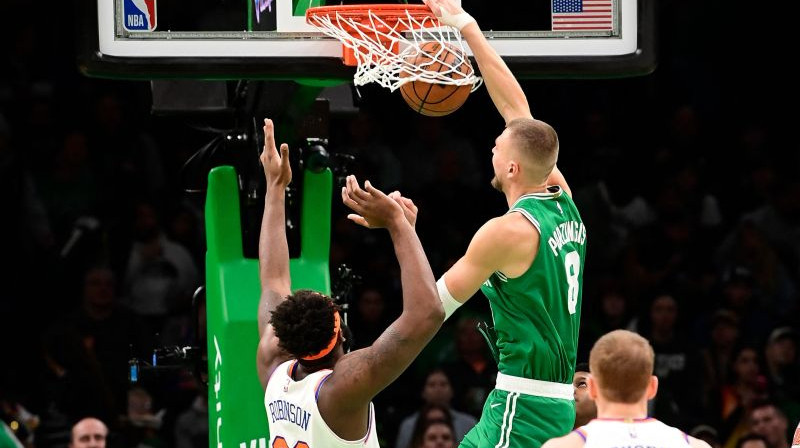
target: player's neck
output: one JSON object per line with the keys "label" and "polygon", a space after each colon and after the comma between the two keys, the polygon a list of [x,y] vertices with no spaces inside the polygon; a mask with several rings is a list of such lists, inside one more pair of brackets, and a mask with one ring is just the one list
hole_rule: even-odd
{"label": "player's neck", "polygon": [[543,183],[539,185],[511,185],[504,191],[507,201],[509,208],[521,197],[528,194],[540,193],[547,192],[547,185]]}
{"label": "player's neck", "polygon": [[602,419],[642,419],[647,418],[647,402],[643,401],[638,403],[625,403],[603,402],[601,399],[596,402],[597,408],[597,418]]}

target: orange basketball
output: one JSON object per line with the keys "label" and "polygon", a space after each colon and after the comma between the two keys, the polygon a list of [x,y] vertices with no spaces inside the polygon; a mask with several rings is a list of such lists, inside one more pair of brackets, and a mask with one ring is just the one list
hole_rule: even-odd
{"label": "orange basketball", "polygon": [[[473,85],[448,85],[425,82],[420,80],[406,83],[400,87],[401,94],[408,105],[418,113],[428,116],[442,116],[452,113],[463,105],[471,91]],[[450,67],[459,61],[463,61],[457,70],[452,71],[448,76],[454,79],[465,78],[464,73],[469,71],[469,61],[457,47],[448,44],[444,51],[445,53],[436,58],[441,47],[439,42],[427,42],[419,46],[423,51],[416,55],[408,56],[407,61],[412,64],[427,70],[443,72],[450,71]],[[403,72],[400,77],[409,75]]]}

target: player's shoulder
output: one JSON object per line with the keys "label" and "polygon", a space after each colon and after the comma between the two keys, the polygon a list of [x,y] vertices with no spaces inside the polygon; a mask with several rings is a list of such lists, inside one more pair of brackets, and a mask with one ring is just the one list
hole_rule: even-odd
{"label": "player's shoulder", "polygon": [[520,241],[528,240],[533,237],[538,236],[538,232],[524,216],[518,213],[506,213],[508,214],[493,218],[486,222],[478,231],[475,235],[474,241],[480,244],[486,245],[489,249],[501,251],[506,250],[510,247],[514,247],[518,245]]}
{"label": "player's shoulder", "polygon": [[711,447],[708,443],[704,441],[691,436],[687,436],[688,442],[689,440],[689,445],[693,448],[711,448]]}
{"label": "player's shoulder", "polygon": [[576,448],[583,447],[585,443],[584,437],[576,431],[571,432],[564,436],[552,439],[546,442],[542,446],[542,448]]}

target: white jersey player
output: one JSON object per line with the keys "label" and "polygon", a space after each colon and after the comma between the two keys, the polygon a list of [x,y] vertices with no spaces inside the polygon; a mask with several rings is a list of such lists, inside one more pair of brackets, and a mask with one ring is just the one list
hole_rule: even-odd
{"label": "white jersey player", "polygon": [[379,446],[375,428],[374,408],[370,403],[367,433],[363,438],[355,441],[345,441],[340,438],[327,426],[318,409],[317,400],[321,386],[329,379],[333,371],[329,369],[323,369],[315,372],[298,381],[294,379],[298,366],[297,360],[290,360],[278,366],[268,381],[265,397],[265,405],[273,447],[283,446],[278,438],[282,438],[286,441],[297,441],[296,448],[305,448],[304,443],[309,447],[326,447],[333,448],[358,446],[370,448]]}
{"label": "white jersey player", "polygon": [[653,418],[637,419],[602,419],[598,418],[573,431],[583,439],[583,446],[589,448],[602,448],[646,446],[657,446],[661,448],[675,448],[692,446],[690,437],[681,430],[667,425]]}
{"label": "white jersey player", "polygon": [[542,448],[612,448],[641,447],[676,448],[681,447],[710,448],[706,442],[689,436],[680,430],[669,426],[655,419],[647,418],[647,401],[656,396],[658,381],[653,375],[654,353],[648,341],[636,333],[624,330],[617,330],[602,336],[591,349],[589,362],[591,374],[587,381],[589,394],[596,403],[598,418],[562,437],[549,440]]}
{"label": "white jersey player", "polygon": [[410,200],[391,198],[367,183],[363,190],[351,175],[342,193],[343,203],[358,213],[347,217],[359,224],[371,228],[387,228],[391,237],[400,267],[403,292],[403,313],[371,346],[345,354],[345,336],[338,307],[328,296],[304,289],[292,293],[289,269],[289,255],[285,227],[285,190],[292,177],[288,156],[288,146],[283,144],[278,152],[274,140],[274,126],[271,120],[264,120],[265,146],[261,159],[267,180],[267,194],[259,244],[259,269],[262,291],[258,314],[260,342],[257,353],[258,374],[265,391],[265,408],[270,430],[270,448],[301,448],[378,447],[372,398],[401,374],[438,330],[445,317],[432,272],[413,227],[416,217],[416,208]]}

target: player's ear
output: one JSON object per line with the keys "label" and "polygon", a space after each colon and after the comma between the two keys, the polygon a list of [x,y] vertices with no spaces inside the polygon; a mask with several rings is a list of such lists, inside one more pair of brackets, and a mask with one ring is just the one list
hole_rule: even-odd
{"label": "player's ear", "polygon": [[650,379],[647,389],[647,398],[648,400],[652,399],[656,396],[658,388],[658,379],[654,374]]}
{"label": "player's ear", "polygon": [[591,374],[589,374],[586,379],[587,385],[587,389],[589,396],[592,400],[596,400],[597,399],[598,391],[597,383],[596,382]]}
{"label": "player's ear", "polygon": [[507,176],[509,177],[517,175],[520,173],[520,167],[519,163],[513,160],[512,160],[508,162],[507,167]]}

